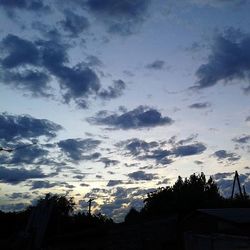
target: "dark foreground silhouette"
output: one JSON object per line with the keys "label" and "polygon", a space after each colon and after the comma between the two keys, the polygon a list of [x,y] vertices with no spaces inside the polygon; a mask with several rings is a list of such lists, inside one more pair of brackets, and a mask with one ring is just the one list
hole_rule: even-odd
{"label": "dark foreground silhouette", "polygon": [[246,193],[227,199],[222,197],[216,184],[211,177],[207,180],[203,173],[199,175],[194,174],[183,180],[180,176],[172,187],[161,188],[149,194],[144,201],[144,206],[140,212],[131,207],[123,223],[115,223],[109,218],[102,214],[78,213],[74,213],[75,204],[72,197],[48,194],[39,200],[37,205],[20,212],[11,212],[5,213],[0,211],[0,249],[7,249],[115,249],[149,249],[153,250],[164,249],[192,249],[196,250],[205,249],[250,249],[250,200]]}

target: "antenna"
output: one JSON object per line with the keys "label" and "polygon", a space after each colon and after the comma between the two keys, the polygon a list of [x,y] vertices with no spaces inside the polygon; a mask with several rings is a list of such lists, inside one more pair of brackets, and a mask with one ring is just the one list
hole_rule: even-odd
{"label": "antenna", "polygon": [[[233,186],[232,190],[231,199],[233,199],[235,187],[235,183],[237,180],[238,187],[240,194],[240,196],[242,200],[244,199],[240,183],[239,176],[237,171],[235,171],[234,181],[233,182]],[[243,189],[244,190],[245,190],[244,186]]]}
{"label": "antenna", "polygon": [[88,204],[88,215],[90,216],[91,215],[91,211],[92,201],[94,201],[93,197],[92,199],[91,197],[88,202],[89,206]]}

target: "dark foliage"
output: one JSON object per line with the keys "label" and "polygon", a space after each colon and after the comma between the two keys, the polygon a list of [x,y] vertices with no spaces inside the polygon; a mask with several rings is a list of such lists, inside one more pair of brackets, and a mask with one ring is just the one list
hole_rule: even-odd
{"label": "dark foliage", "polygon": [[140,212],[139,212],[134,208],[132,207],[128,213],[125,217],[125,223],[130,223],[134,222],[133,223],[141,221],[140,220]]}
{"label": "dark foliage", "polygon": [[148,194],[148,197],[144,201],[145,205],[141,212],[143,215],[148,216],[177,213],[186,213],[198,208],[207,208],[216,207],[221,205],[223,199],[216,184],[211,177],[207,181],[205,176],[202,172],[199,176],[194,174],[189,177],[189,179],[185,178],[184,180],[179,176],[175,184],[171,187],[160,188],[154,192]]}

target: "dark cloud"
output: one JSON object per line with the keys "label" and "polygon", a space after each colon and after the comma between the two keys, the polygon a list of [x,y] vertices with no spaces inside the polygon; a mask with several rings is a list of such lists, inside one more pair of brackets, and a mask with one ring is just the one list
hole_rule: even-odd
{"label": "dark cloud", "polygon": [[4,84],[5,84],[13,88],[13,89],[17,89],[21,90],[25,92],[29,92],[35,97],[49,97],[53,95],[49,92],[50,88],[48,84],[50,78],[48,74],[42,71],[36,70],[28,70],[28,69],[21,72],[14,72],[6,69],[0,78]]}
{"label": "dark cloud", "polygon": [[147,173],[143,171],[138,171],[130,173],[127,175],[132,179],[137,181],[142,180],[152,180],[157,178],[157,175],[155,174]]}
{"label": "dark cloud", "polygon": [[248,122],[250,121],[250,116],[246,117],[245,121]]}
{"label": "dark cloud", "polygon": [[[58,145],[65,154],[72,160],[77,162],[82,160],[86,160],[86,155],[83,155],[83,153],[89,152],[96,148],[101,142],[102,141],[91,139],[92,138],[83,139],[78,138],[74,139],[70,139],[62,140],[58,143]],[[92,159],[100,156],[97,152],[97,154],[90,158]]]}
{"label": "dark cloud", "polygon": [[125,163],[124,166],[127,167],[136,167],[140,164],[136,163],[130,163],[132,164]]}
{"label": "dark cloud", "polygon": [[124,90],[126,87],[126,85],[124,81],[120,80],[117,80],[113,82],[113,86],[110,86],[106,89],[101,90],[98,94],[102,99],[107,100],[116,98],[122,95]]}
{"label": "dark cloud", "polygon": [[170,139],[169,143],[174,146],[179,145],[184,145],[188,143],[190,143],[199,136],[197,135],[199,134],[191,134],[191,135],[184,139],[182,139],[176,142],[175,140],[176,138],[174,137]]}
{"label": "dark cloud", "polygon": [[23,139],[28,139],[37,138],[41,136],[44,136],[48,138],[48,139],[52,138],[56,136],[58,131],[62,129],[63,128],[59,125],[48,120],[44,119],[38,119],[28,115],[11,115],[7,113],[3,113],[1,114],[0,115],[0,138],[5,140],[8,141],[15,141]]}
{"label": "dark cloud", "polygon": [[101,60],[97,57],[93,55],[90,55],[86,57],[86,65],[90,67],[98,67],[96,66],[100,67],[104,65],[103,64]]}
{"label": "dark cloud", "polygon": [[13,204],[6,204],[0,205],[0,210],[7,212],[14,211],[20,211],[25,209],[30,205],[32,204],[26,203],[15,203]]}
{"label": "dark cloud", "polygon": [[0,181],[6,183],[12,184],[14,185],[27,180],[30,179],[45,178],[49,176],[50,175],[45,175],[41,170],[40,168],[32,169],[33,170],[28,170],[24,168],[12,168],[0,167]]}
{"label": "dark cloud", "polygon": [[250,135],[241,135],[241,136],[233,138],[232,141],[240,144],[245,144],[249,142],[250,142]]}
{"label": "dark cloud", "polygon": [[98,160],[103,163],[104,163],[105,167],[106,168],[111,166],[115,166],[120,163],[118,160],[112,160],[106,157],[103,157]]}
{"label": "dark cloud", "polygon": [[[157,185],[165,185],[170,184],[171,179],[167,178],[163,179],[163,180],[158,182]],[[152,191],[153,191],[153,190],[152,189]]]}
{"label": "dark cloud", "polygon": [[141,140],[137,138],[133,138],[128,140],[119,142],[116,146],[119,147],[123,146],[125,150],[129,152],[131,155],[136,156],[144,152],[144,153],[149,151],[149,150],[158,146],[159,144],[155,141],[149,142],[149,143],[143,140]]}
{"label": "dark cloud", "polygon": [[30,199],[31,197],[32,196],[28,193],[25,193],[15,192],[9,195],[7,193],[6,196],[7,197],[10,199]]}
{"label": "dark cloud", "polygon": [[63,97],[66,103],[67,103],[73,99],[77,104],[81,105],[81,99],[85,97],[86,98],[90,95],[95,93],[99,90],[100,86],[99,78],[93,70],[83,64],[78,64],[72,67],[64,65],[69,61],[65,46],[61,45],[54,41],[39,41],[37,43],[40,49],[42,56],[42,63],[44,67],[57,77],[60,83],[60,88],[64,91]]}
{"label": "dark cloud", "polygon": [[88,187],[89,185],[90,184],[81,183],[80,186],[84,187]]}
{"label": "dark cloud", "polygon": [[101,154],[97,152],[96,153],[84,155],[81,155],[81,159],[84,160],[89,161],[96,160],[101,157]]}
{"label": "dark cloud", "polygon": [[206,146],[204,144],[200,143],[196,143],[194,144],[193,144],[182,146],[177,147],[172,150],[172,152],[176,157],[180,157],[187,156],[195,155],[203,153],[206,149]]}
{"label": "dark cloud", "polygon": [[96,94],[100,87],[100,84],[99,79],[94,71],[87,67],[83,67],[80,65],[76,65],[76,66],[72,68],[68,67],[65,66],[53,72],[60,78],[61,88],[61,89],[65,90],[64,99],[66,103],[69,103],[72,99],[77,103],[79,107],[85,107],[86,105],[82,106],[81,98],[87,98],[89,95]]}
{"label": "dark cloud", "polygon": [[148,154],[143,155],[137,158],[141,160],[153,159],[155,160],[157,164],[167,165],[173,162],[173,160],[168,158],[168,157],[172,155],[172,153],[171,151],[159,148],[160,149],[153,150]]}
{"label": "dark cloud", "polygon": [[217,158],[219,160],[227,160],[231,162],[238,161],[240,158],[240,156],[234,153],[228,152],[225,150],[219,150],[215,152],[214,152],[213,156]]}
{"label": "dark cloud", "polygon": [[63,29],[67,32],[73,37],[77,37],[84,31],[88,29],[90,25],[88,20],[86,17],[79,15],[76,14],[70,10],[66,10],[64,13],[65,17],[65,19],[60,22],[61,25]]}
{"label": "dark cloud", "polygon": [[106,185],[109,187],[111,187],[119,185],[123,183],[123,181],[119,180],[109,180],[108,184]]}
{"label": "dark cloud", "polygon": [[[69,61],[68,54],[69,46],[62,43],[58,36],[51,36],[50,40],[42,40],[30,41],[14,35],[8,35],[0,41],[3,52],[3,56],[0,60],[0,69],[1,75],[0,79],[2,83],[11,87],[30,93],[34,96],[39,96],[48,97],[53,96],[53,91],[49,84],[53,77],[56,79],[61,91],[60,93],[64,103],[69,103],[73,101],[81,108],[87,108],[88,104],[87,100],[91,97],[98,97],[101,99],[108,100],[119,97],[123,92],[126,86],[122,80],[113,81],[113,85],[109,86],[105,89],[101,88],[100,80],[95,71],[91,68],[101,63],[96,59],[94,63],[94,57],[85,59],[88,62],[81,62],[73,66],[68,66]],[[38,25],[40,29],[47,32],[48,27]]]}
{"label": "dark cloud", "polygon": [[245,0],[236,0],[232,1],[222,0],[192,0],[192,4],[193,3],[200,5],[205,5],[213,7],[218,7],[229,6],[233,6],[233,7],[237,6],[241,6],[246,3],[248,2]]}
{"label": "dark cloud", "polygon": [[75,179],[81,180],[85,178],[85,175],[79,174],[72,177]]}
{"label": "dark cloud", "polygon": [[50,163],[50,160],[46,157],[49,157],[49,151],[45,149],[38,145],[33,144],[18,144],[17,149],[12,151],[12,154],[8,155],[8,158],[0,159],[0,164],[8,164],[21,165],[26,164],[24,165],[31,164],[35,164],[39,165],[43,163],[44,160],[46,160],[46,163]]}
{"label": "dark cloud", "polygon": [[140,24],[145,20],[148,9],[151,1],[149,0],[132,0],[134,1],[128,0],[123,1],[109,0],[87,0],[84,6],[88,8],[90,12],[94,14],[98,19],[106,24],[109,32],[124,35],[129,35],[133,33],[137,30],[139,24]]}
{"label": "dark cloud", "polygon": [[74,188],[76,186],[66,183],[68,182],[62,182],[60,181],[56,182],[52,182],[45,180],[39,180],[37,181],[33,181],[31,182],[31,186],[30,190],[39,189],[49,189],[55,187],[62,187],[70,189]]}
{"label": "dark cloud", "polygon": [[[190,143],[195,137],[196,139],[197,135],[192,135],[186,139],[176,142],[175,139],[170,141],[171,148],[165,148],[166,141],[158,142],[154,141],[148,142],[135,138],[120,142],[115,145],[119,148],[122,148],[123,151],[125,151],[125,155],[129,155],[134,157],[139,160],[155,160],[156,164],[167,165],[172,164],[174,157],[182,157],[195,155],[203,153],[206,149],[206,146],[203,144],[198,142],[187,145],[183,144]],[[144,168],[152,168],[151,166],[147,166]]]}
{"label": "dark cloud", "polygon": [[146,65],[146,68],[156,70],[161,70],[163,69],[165,65],[165,61],[159,60],[157,60],[151,63]]}
{"label": "dark cloud", "polygon": [[193,162],[196,163],[194,164],[201,165],[205,163],[202,161],[197,160]]}
{"label": "dark cloud", "polygon": [[31,25],[31,26],[34,30],[39,31],[44,38],[55,41],[61,41],[62,39],[62,33],[59,31],[57,27],[50,26],[43,23],[39,21],[34,21]]}
{"label": "dark cloud", "polygon": [[172,119],[168,117],[163,117],[161,113],[157,110],[146,106],[140,106],[135,109],[130,111],[119,114],[116,113],[110,114],[106,111],[101,111],[94,117],[89,118],[88,121],[91,123],[99,125],[107,125],[114,128],[115,129],[123,129],[125,130],[130,129],[134,129],[147,128],[166,125],[169,125],[173,123]]}
{"label": "dark cloud", "polygon": [[57,186],[57,183],[52,183],[48,181],[44,181],[40,180],[38,181],[33,181],[32,183],[31,190],[36,189],[47,189]]}
{"label": "dark cloud", "polygon": [[8,69],[27,64],[38,65],[39,61],[39,52],[36,46],[31,42],[27,40],[17,37],[19,36],[9,34],[2,40],[1,45],[8,54],[6,57],[1,60],[1,64],[4,69]]}
{"label": "dark cloud", "polygon": [[232,175],[235,173],[233,172],[226,172],[222,173],[217,173],[212,176],[217,180],[218,179],[232,177]]}
{"label": "dark cloud", "polygon": [[40,0],[1,0],[0,3],[0,8],[1,6],[3,7],[7,10],[18,9],[32,11],[47,11],[50,9],[48,5],[44,5],[44,1]]}
{"label": "dark cloud", "polygon": [[196,76],[198,77],[198,81],[194,87],[200,89],[213,86],[217,84],[221,81],[225,82],[229,82],[233,80],[249,80],[250,78],[250,36],[244,35],[240,32],[236,30],[232,29],[228,29],[225,34],[217,36],[212,47],[211,52],[206,63],[200,66],[196,72]]}
{"label": "dark cloud", "polygon": [[194,109],[204,109],[212,106],[211,105],[209,102],[203,102],[201,103],[195,103],[189,106],[189,108]]}

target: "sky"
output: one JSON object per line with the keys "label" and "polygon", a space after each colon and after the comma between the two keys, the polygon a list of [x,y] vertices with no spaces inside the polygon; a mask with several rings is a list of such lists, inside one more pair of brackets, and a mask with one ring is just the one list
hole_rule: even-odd
{"label": "sky", "polygon": [[250,168],[249,164],[250,140],[250,18],[249,14],[250,2],[245,0],[72,0],[0,0],[0,147],[11,151],[0,150],[0,209],[4,211],[18,211],[33,203],[48,192],[71,196],[75,198],[78,210],[86,212],[88,199],[93,198],[93,211],[103,213],[120,222],[131,207],[141,208],[148,192],[174,183],[178,176],[186,177],[204,172],[207,177],[213,176],[224,196],[230,196],[235,169],[239,172],[241,182],[249,193]]}

